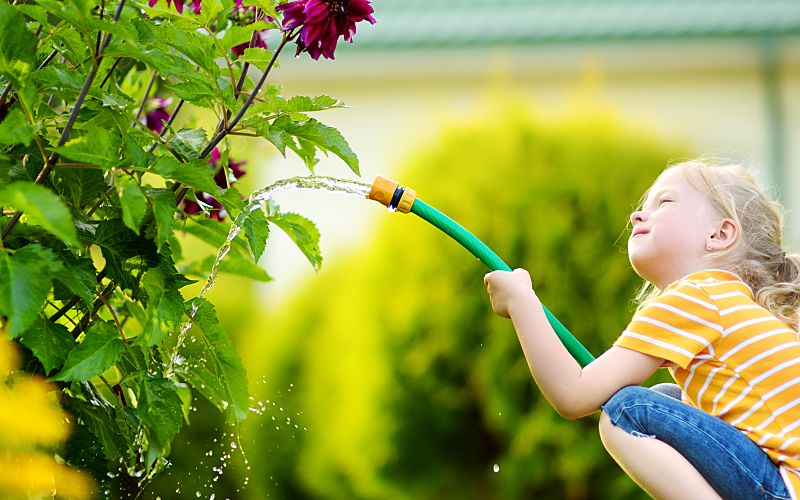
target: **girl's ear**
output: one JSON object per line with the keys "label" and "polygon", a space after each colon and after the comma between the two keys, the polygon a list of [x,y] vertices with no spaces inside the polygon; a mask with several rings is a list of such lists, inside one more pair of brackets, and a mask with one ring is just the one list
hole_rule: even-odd
{"label": "girl's ear", "polygon": [[709,237],[707,243],[707,247],[711,250],[716,251],[728,249],[736,242],[739,236],[739,229],[734,219],[726,218],[721,220],[717,228]]}

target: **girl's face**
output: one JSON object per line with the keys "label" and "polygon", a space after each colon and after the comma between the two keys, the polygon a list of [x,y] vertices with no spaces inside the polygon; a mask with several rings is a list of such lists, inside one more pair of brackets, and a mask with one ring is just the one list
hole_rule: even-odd
{"label": "girl's face", "polygon": [[707,200],[688,180],[682,168],[672,168],[663,172],[648,191],[643,207],[631,215],[632,233],[628,241],[629,259],[635,271],[642,277],[662,290],[672,282],[705,267],[706,248],[717,231],[722,218],[715,214]]}

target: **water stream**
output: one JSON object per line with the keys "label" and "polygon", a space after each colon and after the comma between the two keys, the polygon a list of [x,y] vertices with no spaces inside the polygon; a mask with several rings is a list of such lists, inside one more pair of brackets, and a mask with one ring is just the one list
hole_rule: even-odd
{"label": "water stream", "polygon": [[171,374],[174,366],[179,357],[178,353],[185,340],[187,331],[191,328],[194,318],[201,303],[200,299],[213,287],[216,281],[220,264],[231,248],[232,243],[242,229],[242,225],[249,214],[256,210],[261,210],[263,204],[270,200],[275,193],[291,189],[303,189],[337,191],[366,198],[372,185],[366,183],[323,176],[300,176],[280,180],[252,193],[245,203],[244,210],[233,219],[231,227],[225,242],[219,249],[206,282],[192,305],[188,320],[180,328],[176,344],[170,357],[167,374]]}

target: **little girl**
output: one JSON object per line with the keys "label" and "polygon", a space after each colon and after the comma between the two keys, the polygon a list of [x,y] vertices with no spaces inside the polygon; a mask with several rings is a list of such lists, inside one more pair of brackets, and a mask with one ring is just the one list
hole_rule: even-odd
{"label": "little girl", "polygon": [[[782,248],[782,217],[778,206],[760,189],[744,168],[737,166],[711,166],[693,160],[667,168],[646,193],[641,209],[631,214],[632,233],[627,244],[632,268],[645,280],[640,306],[626,329],[608,351],[582,369],[562,345],[549,324],[526,271],[494,271],[484,278],[494,312],[512,320],[534,379],[546,398],[561,415],[572,420],[600,410],[600,436],[605,448],[638,485],[654,498],[800,499],[800,344],[797,340],[800,302],[800,254],[787,255]],[[651,389],[638,387],[660,367],[667,367],[678,384],[662,384]]]}

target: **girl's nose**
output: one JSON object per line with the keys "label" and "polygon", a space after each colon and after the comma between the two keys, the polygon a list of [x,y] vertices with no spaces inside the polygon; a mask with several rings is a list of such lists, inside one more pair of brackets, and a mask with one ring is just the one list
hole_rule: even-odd
{"label": "girl's nose", "polygon": [[632,224],[640,223],[646,220],[646,213],[641,210],[637,210],[639,211],[635,211],[631,214],[630,219]]}

